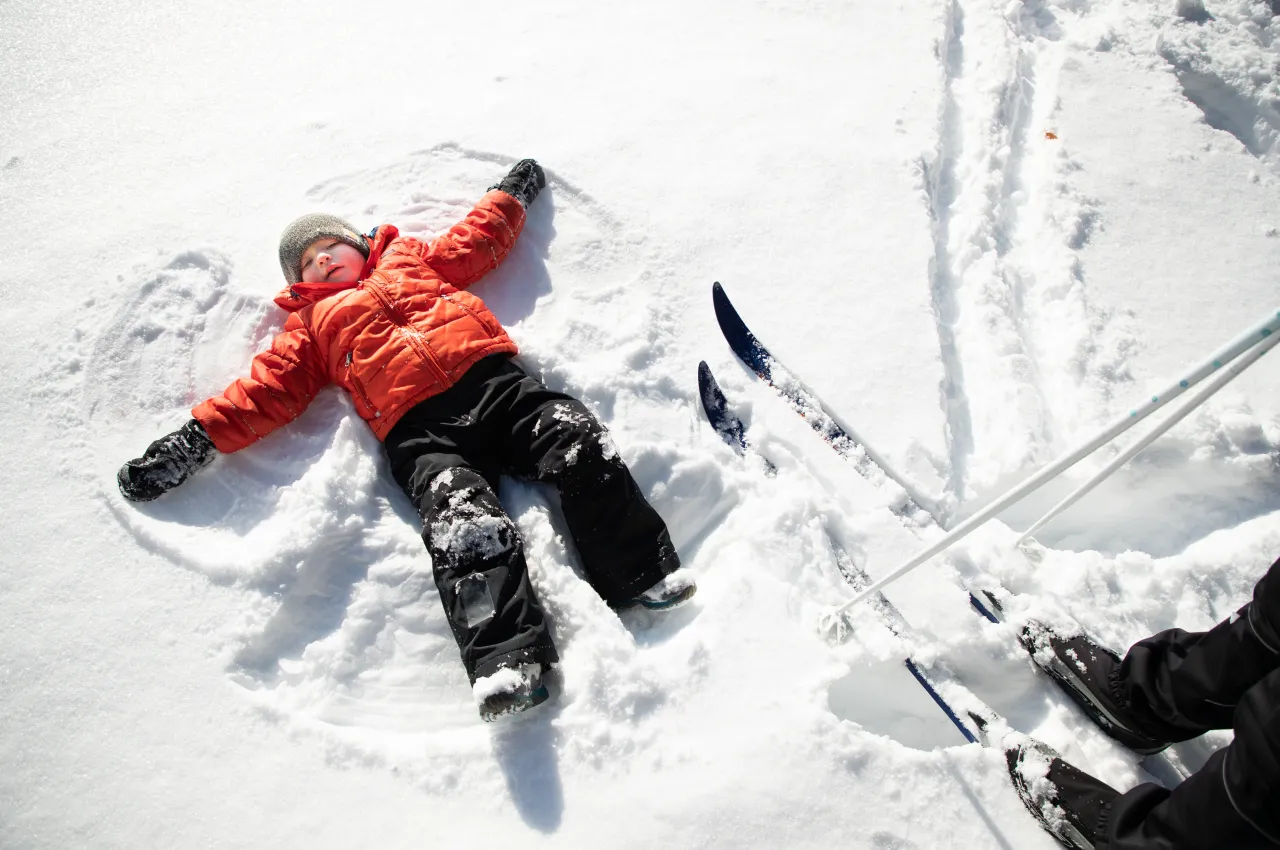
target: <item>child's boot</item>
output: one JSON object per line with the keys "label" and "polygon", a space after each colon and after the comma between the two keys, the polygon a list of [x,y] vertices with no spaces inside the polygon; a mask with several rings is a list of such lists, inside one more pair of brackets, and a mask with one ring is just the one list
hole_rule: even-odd
{"label": "child's boot", "polygon": [[511,668],[503,668],[489,676],[478,679],[473,687],[473,691],[479,703],[480,714],[485,722],[491,722],[503,716],[520,713],[540,705],[549,698],[549,693],[542,681],[543,667],[538,664],[524,664]]}
{"label": "child's boot", "polygon": [[650,610],[670,610],[687,602],[695,595],[697,588],[695,580],[689,570],[681,568],[669,574],[628,603],[627,607],[640,606]]}

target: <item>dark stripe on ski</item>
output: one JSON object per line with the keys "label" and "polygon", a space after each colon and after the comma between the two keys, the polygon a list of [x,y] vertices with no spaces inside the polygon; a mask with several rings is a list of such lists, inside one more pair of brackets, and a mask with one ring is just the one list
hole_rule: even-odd
{"label": "dark stripe on ski", "polygon": [[904,662],[906,667],[917,681],[962,734],[969,743],[979,743],[979,739],[969,731],[950,706],[937,692],[912,659],[908,658]]}
{"label": "dark stripe on ski", "polygon": [[898,491],[889,509],[907,524],[918,529],[934,526],[941,528],[942,524],[935,512],[925,508],[907,485],[889,474],[884,464],[852,430],[839,423],[814,394],[783,366],[763,345],[747,326],[729,300],[722,286],[717,281],[713,286],[713,303],[718,323],[726,340],[737,357],[749,368],[776,390],[801,417],[840,455],[853,464],[860,475],[879,489],[890,487]]}
{"label": "dark stripe on ski", "polygon": [[[1009,729],[1008,722],[948,672],[939,670],[936,664],[924,668],[909,655],[903,662],[913,676],[969,743],[978,743],[986,748],[995,745],[986,732],[994,723]],[[899,610],[881,593],[876,593],[870,603],[887,629],[910,647],[929,641],[908,623]],[[871,578],[834,539],[828,530],[827,535],[839,571],[847,583],[858,592],[872,583]],[[958,692],[970,706],[965,712],[976,728],[970,729],[940,693],[937,679],[941,677],[954,692]]]}

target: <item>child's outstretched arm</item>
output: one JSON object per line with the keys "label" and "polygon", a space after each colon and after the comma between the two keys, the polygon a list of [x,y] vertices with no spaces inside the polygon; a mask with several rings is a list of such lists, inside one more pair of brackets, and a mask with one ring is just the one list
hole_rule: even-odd
{"label": "child's outstretched arm", "polygon": [[194,418],[178,430],[152,443],[141,457],[124,464],[117,477],[121,493],[132,501],[149,501],[184,482],[195,471],[209,463],[219,452],[230,453],[245,447],[297,417],[330,380],[318,347],[296,313],[292,315],[269,349],[257,355],[252,362],[249,376],[235,380],[224,392],[197,405],[192,411]]}
{"label": "child's outstretched arm", "polygon": [[447,282],[460,289],[466,289],[503,260],[523,228],[525,211],[545,185],[545,174],[536,161],[525,159],[516,164],[502,181],[494,185],[469,214],[458,224],[431,242],[423,253],[423,260]]}

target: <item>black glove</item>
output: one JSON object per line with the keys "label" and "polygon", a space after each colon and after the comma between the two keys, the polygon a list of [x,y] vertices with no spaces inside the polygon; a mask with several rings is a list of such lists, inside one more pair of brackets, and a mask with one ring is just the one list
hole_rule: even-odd
{"label": "black glove", "polygon": [[117,479],[121,493],[130,501],[150,501],[182,483],[195,471],[211,462],[218,452],[201,424],[193,418],[178,430],[154,441],[140,458],[129,461],[119,471]]}
{"label": "black glove", "polygon": [[501,190],[514,197],[527,209],[532,203],[546,183],[545,175],[540,165],[534,159],[523,159],[514,166],[503,180],[488,188]]}

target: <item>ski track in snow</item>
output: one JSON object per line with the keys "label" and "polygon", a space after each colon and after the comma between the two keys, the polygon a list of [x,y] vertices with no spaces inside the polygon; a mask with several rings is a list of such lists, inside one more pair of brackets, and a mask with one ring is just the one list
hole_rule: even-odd
{"label": "ski track in snow", "polygon": [[[1135,316],[1090,283],[1083,260],[1092,235],[1106,220],[1106,210],[1077,187],[1085,165],[1054,132],[1062,74],[1085,53],[1129,50],[1142,62],[1152,48],[1128,28],[1163,26],[1156,48],[1211,126],[1230,132],[1265,166],[1274,164],[1277,45],[1270,19],[1246,1],[1215,6],[1219,16],[1198,22],[1158,17],[1150,8],[1069,0],[1040,0],[1002,5],[978,0],[954,0],[946,8],[938,56],[944,78],[935,153],[922,164],[933,225],[932,287],[945,380],[941,395],[948,422],[950,513],[963,514],[1108,423],[1145,388],[1133,379],[1132,364],[1145,350]],[[1280,453],[1265,423],[1237,405],[1215,401],[1122,470],[1119,477],[1162,483],[1163,508],[1178,531],[1126,541],[1158,554],[1170,554],[1233,517],[1240,519],[1274,509],[1277,495],[1270,474]],[[1102,491],[1042,534],[1047,542],[1114,549],[1118,528],[1097,519],[1120,508]],[[1126,436],[1008,514],[1027,524],[1092,469],[1100,467],[1133,436]]]}
{"label": "ski track in snow", "polygon": [[[952,468],[949,492],[960,502],[991,490],[998,481],[1050,456],[1066,436],[1100,417],[1116,383],[1125,382],[1124,356],[1133,343],[1122,322],[1089,291],[1077,252],[1086,245],[1097,210],[1071,186],[1071,172],[1079,167],[1060,141],[1048,137],[1056,107],[1057,74],[1064,58],[1063,30],[1087,4],[1076,2],[1037,2],[1002,6],[971,0],[953,0],[947,8],[945,35],[937,51],[946,77],[935,156],[924,164],[934,230],[933,289],[946,380],[942,400],[948,414]],[[965,374],[981,376],[980,382],[966,381]]]}

